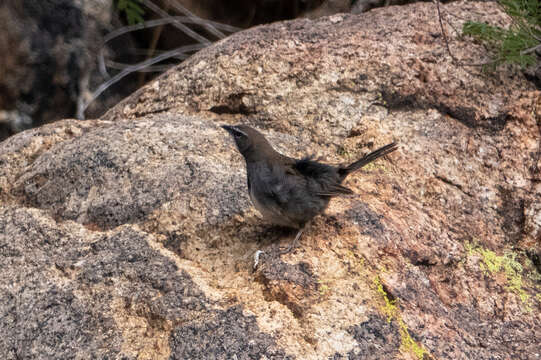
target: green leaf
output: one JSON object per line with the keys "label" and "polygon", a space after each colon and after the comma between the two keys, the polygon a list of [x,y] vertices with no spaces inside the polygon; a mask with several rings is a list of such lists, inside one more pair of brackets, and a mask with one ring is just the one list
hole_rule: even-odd
{"label": "green leaf", "polygon": [[493,42],[503,40],[505,36],[505,30],[499,27],[490,25],[484,23],[480,23],[468,21],[463,25],[463,34],[477,37],[482,40]]}
{"label": "green leaf", "polygon": [[143,16],[145,13],[144,9],[140,6],[141,0],[115,0],[116,7],[119,13],[124,13],[128,23],[131,25],[143,22],[144,21]]}
{"label": "green leaf", "polygon": [[504,29],[500,27],[482,23],[467,21],[463,27],[463,34],[472,36],[490,46],[494,52],[494,64],[498,65],[505,62],[510,63],[517,64],[524,68],[536,65],[538,59],[534,53],[524,54],[524,51],[531,49],[539,45],[539,38],[541,38],[541,2],[538,0],[499,0],[499,3],[507,14],[514,19],[509,29]]}

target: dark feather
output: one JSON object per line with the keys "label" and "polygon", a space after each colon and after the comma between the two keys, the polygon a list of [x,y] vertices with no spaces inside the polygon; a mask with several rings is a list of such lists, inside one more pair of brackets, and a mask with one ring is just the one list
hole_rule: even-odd
{"label": "dark feather", "polygon": [[302,175],[314,178],[319,178],[326,175],[330,173],[335,173],[336,171],[334,167],[312,160],[313,157],[307,157],[300,160],[297,160],[295,164],[294,163],[294,168]]}
{"label": "dark feather", "polygon": [[362,158],[351,164],[345,167],[341,167],[337,170],[343,180],[346,176],[350,175],[349,174],[358,170],[364,166],[372,162],[378,158],[388,154],[394,151],[398,148],[398,145],[395,141],[378,149],[370,153]]}
{"label": "dark feather", "polygon": [[328,196],[333,197],[331,196],[350,195],[355,193],[350,189],[341,185],[335,184],[334,184],[327,187],[326,187],[324,191],[316,192],[315,193],[316,195],[323,196]]}
{"label": "dark feather", "polygon": [[335,167],[314,161],[311,157],[296,161],[295,168],[302,176],[313,179],[317,182],[318,186],[313,188],[312,190],[315,195],[329,197],[349,194],[353,194],[353,191],[341,185],[340,184],[341,180]]}

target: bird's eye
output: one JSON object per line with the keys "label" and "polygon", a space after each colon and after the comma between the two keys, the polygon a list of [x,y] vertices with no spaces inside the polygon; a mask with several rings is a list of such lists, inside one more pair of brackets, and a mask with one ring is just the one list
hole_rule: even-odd
{"label": "bird's eye", "polygon": [[234,137],[238,139],[243,138],[244,136],[244,134],[240,132],[234,132]]}

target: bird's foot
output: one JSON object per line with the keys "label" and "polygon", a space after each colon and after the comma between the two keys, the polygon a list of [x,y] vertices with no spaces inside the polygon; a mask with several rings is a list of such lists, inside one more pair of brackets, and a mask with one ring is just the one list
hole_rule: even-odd
{"label": "bird's foot", "polygon": [[283,249],[280,253],[280,255],[288,253],[296,247],[297,245],[298,240],[301,236],[303,232],[304,228],[301,228],[298,232],[295,238],[292,242],[289,247],[284,250]]}
{"label": "bird's foot", "polygon": [[257,268],[259,264],[260,258],[261,255],[264,254],[264,251],[260,250],[257,250],[254,255],[254,259],[253,270],[255,271]]}

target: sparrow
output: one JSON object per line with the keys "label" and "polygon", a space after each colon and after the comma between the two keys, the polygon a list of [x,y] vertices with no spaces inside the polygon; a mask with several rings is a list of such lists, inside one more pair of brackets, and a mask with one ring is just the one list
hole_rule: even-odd
{"label": "sparrow", "polygon": [[248,125],[220,126],[231,134],[238,150],[243,156],[246,163],[248,192],[253,204],[266,220],[277,225],[297,229],[297,234],[291,245],[285,252],[289,252],[293,248],[300,237],[306,224],[317,215],[323,213],[327,207],[331,198],[337,196],[354,194],[352,190],[342,185],[347,176],[355,172],[375,160],[396,150],[398,146],[395,141],[376,150],[348,165],[333,166],[316,161],[311,157],[296,159],[283,155],[276,151],[261,133]]}

